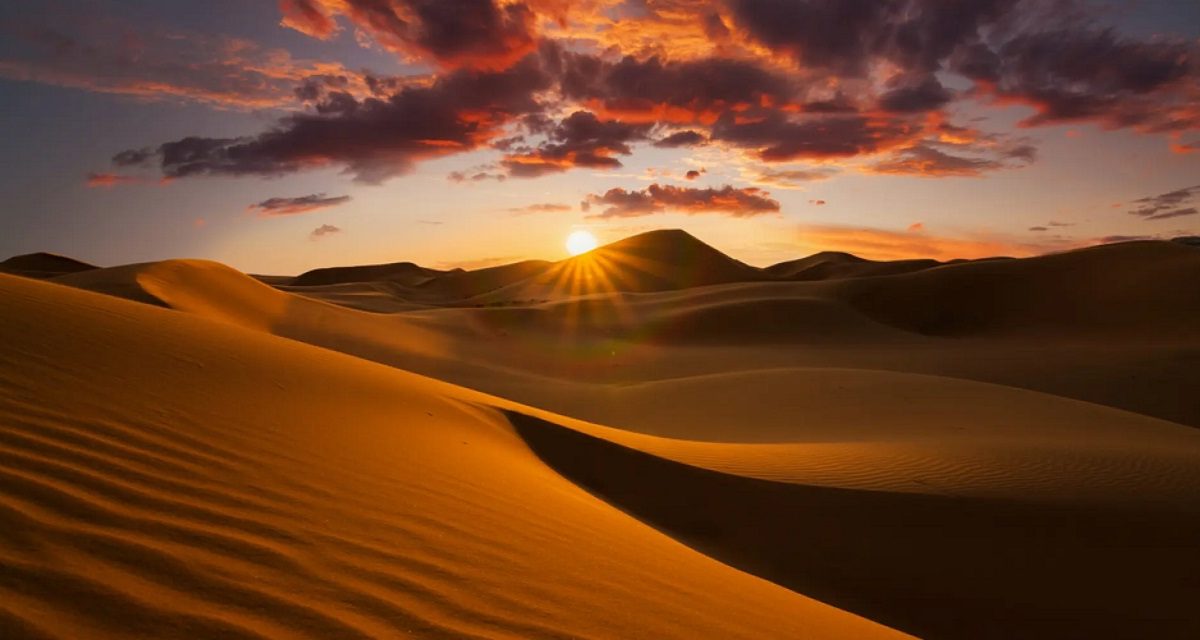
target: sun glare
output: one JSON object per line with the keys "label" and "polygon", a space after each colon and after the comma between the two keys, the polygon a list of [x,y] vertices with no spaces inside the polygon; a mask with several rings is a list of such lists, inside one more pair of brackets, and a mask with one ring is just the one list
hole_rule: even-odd
{"label": "sun glare", "polygon": [[571,256],[576,256],[585,253],[597,247],[597,240],[590,232],[583,230],[579,230],[570,233],[566,240],[566,247]]}

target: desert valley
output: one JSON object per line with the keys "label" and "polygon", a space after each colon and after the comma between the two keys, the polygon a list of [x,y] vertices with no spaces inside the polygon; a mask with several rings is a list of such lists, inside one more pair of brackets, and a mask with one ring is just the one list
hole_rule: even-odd
{"label": "desert valley", "polygon": [[410,263],[314,270],[296,277],[250,276],[212,261],[180,260],[102,268],[42,253],[3,262],[1,330],[0,635],[7,637],[671,637],[1188,638],[1200,633],[1200,553],[1200,287],[1200,248],[1186,240],[1113,244],[1027,259],[875,262],[829,252],[759,270],[732,259],[683,231],[653,231],[559,262],[532,261],[472,271],[426,269]]}

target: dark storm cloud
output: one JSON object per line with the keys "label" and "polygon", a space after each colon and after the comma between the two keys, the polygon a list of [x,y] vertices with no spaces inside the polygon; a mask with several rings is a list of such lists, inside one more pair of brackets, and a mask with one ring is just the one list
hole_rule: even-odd
{"label": "dark storm cloud", "polygon": [[666,212],[676,212],[690,214],[715,213],[736,217],[749,217],[780,211],[780,203],[761,190],[754,188],[737,188],[727,185],[719,189],[709,188],[704,189],[666,185],[660,185],[656,183],[643,190],[630,191],[619,188],[610,189],[602,195],[591,194],[580,205],[587,212],[593,207],[603,207],[602,212],[587,217],[594,218],[609,218],[636,217]]}
{"label": "dark storm cloud", "polygon": [[275,216],[290,215],[306,213],[339,205],[352,200],[349,195],[328,197],[323,192],[299,197],[273,197],[249,206],[248,210],[257,211],[260,216]]}
{"label": "dark storm cloud", "polygon": [[1200,210],[1200,184],[1149,197],[1143,198],[1133,201],[1134,208],[1129,213],[1147,220],[1160,220],[1193,215],[1197,214]]}

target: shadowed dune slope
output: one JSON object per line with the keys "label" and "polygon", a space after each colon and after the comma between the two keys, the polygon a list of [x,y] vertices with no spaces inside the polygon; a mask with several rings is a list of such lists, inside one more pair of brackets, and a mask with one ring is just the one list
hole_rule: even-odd
{"label": "shadowed dune slope", "polygon": [[334,267],[314,269],[295,277],[289,284],[296,286],[317,286],[355,282],[387,281],[409,286],[416,286],[447,272],[427,268],[408,262],[399,262],[386,264],[343,267]]}
{"label": "shadowed dune slope", "polygon": [[1200,558],[1193,552],[1200,532],[1200,505],[1196,501],[1161,504],[1150,501],[1120,505],[1046,505],[1017,498],[964,497],[948,494],[853,490],[769,481],[722,473],[672,461],[518,412],[509,412],[510,419],[540,457],[570,479],[631,514],[728,563],[925,638],[1194,638],[1200,629],[1194,603],[1200,596]]}
{"label": "shadowed dune slope", "polygon": [[826,251],[796,260],[779,263],[763,269],[766,273],[778,279],[802,281],[898,274],[912,272],[939,266],[943,263],[930,259],[921,259],[886,261],[875,261],[862,258],[847,253]]}
{"label": "shadowed dune slope", "polygon": [[91,270],[99,267],[71,258],[51,253],[39,252],[10,257],[0,263],[0,273],[7,273],[37,278],[48,278],[60,275]]}
{"label": "shadowed dune slope", "polygon": [[669,538],[583,491],[541,462],[491,403],[530,413],[538,412],[432,380],[331,352],[191,316],[31,280],[0,276],[0,416],[0,635],[7,637],[120,638],[300,638],[439,637],[516,638],[741,637],[886,638],[900,634],[731,568]]}
{"label": "shadowed dune slope", "polygon": [[1097,246],[1064,253],[1016,260],[967,262],[904,275],[875,278],[850,279],[824,283],[831,294],[880,322],[923,334],[954,336],[977,335],[1026,335],[1055,334],[1068,337],[1087,337],[1097,334],[1124,335],[1148,341],[1200,337],[1200,286],[1200,251],[1186,245],[1163,241],[1146,241]]}

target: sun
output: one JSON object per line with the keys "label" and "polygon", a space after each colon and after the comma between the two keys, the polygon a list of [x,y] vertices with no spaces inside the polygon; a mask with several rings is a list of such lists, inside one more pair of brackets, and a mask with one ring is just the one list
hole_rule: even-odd
{"label": "sun", "polygon": [[578,230],[570,233],[567,238],[565,244],[570,255],[575,256],[588,252],[595,248],[598,244],[596,238],[589,231],[583,230]]}

